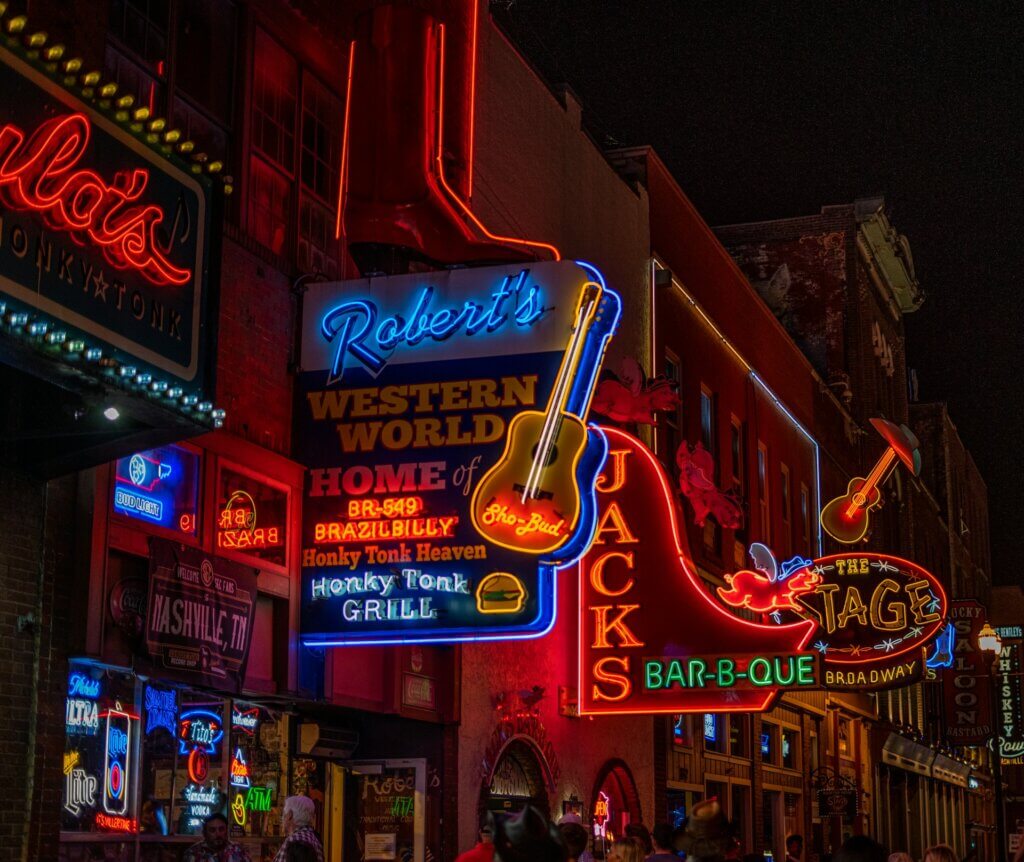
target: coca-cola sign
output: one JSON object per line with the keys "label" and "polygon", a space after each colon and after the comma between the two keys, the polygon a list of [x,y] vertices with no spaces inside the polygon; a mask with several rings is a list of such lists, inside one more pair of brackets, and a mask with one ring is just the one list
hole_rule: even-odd
{"label": "coca-cola sign", "polygon": [[5,47],[0,49],[0,87],[5,96],[0,107],[0,302],[10,311],[25,313],[32,322],[44,323],[51,334],[63,332],[67,343],[77,340],[160,380],[179,383],[188,392],[200,393],[206,382],[203,331],[207,311],[205,293],[210,247],[210,185],[206,178],[189,172],[131,135],[110,116],[77,99],[20,56]]}

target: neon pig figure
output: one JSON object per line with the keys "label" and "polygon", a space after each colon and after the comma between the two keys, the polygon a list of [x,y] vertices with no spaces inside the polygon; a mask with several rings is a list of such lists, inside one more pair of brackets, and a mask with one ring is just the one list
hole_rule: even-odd
{"label": "neon pig figure", "polygon": [[[408,319],[396,314],[386,317],[377,325],[378,306],[371,300],[354,300],[343,303],[327,311],[321,321],[321,335],[328,341],[336,344],[335,356],[327,382],[328,386],[342,379],[349,354],[374,375],[379,374],[387,364],[388,358],[400,345],[415,347],[426,339],[443,343],[462,328],[468,337],[481,332],[491,334],[509,322],[509,312],[505,306],[508,299],[514,296],[516,304],[511,316],[514,324],[520,327],[529,327],[538,321],[545,311],[538,286],[531,286],[521,298],[520,291],[524,290],[529,270],[525,269],[516,276],[507,276],[491,296],[489,305],[466,300],[462,308],[430,309],[435,287],[429,286],[422,289],[414,301]],[[364,343],[368,340],[375,344],[374,349]]]}

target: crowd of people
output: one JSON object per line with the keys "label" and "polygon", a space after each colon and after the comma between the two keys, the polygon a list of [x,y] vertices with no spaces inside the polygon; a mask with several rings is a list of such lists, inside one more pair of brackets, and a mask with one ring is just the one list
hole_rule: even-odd
{"label": "crowd of people", "polygon": [[[742,846],[714,798],[696,804],[684,826],[675,829],[663,822],[649,830],[641,824],[628,824],[623,835],[606,846],[605,862],[677,862],[684,858],[689,862],[763,862],[763,857],[742,853]],[[595,862],[589,848],[590,836],[578,814],[566,814],[556,825],[532,805],[515,815],[488,815],[481,825],[476,845],[457,857],[455,862]],[[292,796],[285,800],[282,823],[286,837],[273,862],[325,862],[322,844],[313,826],[316,811],[313,800],[303,796]],[[182,862],[252,862],[244,847],[229,840],[228,820],[218,812],[205,819],[202,840],[186,850]],[[868,836],[851,836],[828,862],[915,862],[908,853],[888,851]],[[951,847],[937,845],[927,849],[921,862],[961,862]],[[786,862],[803,862],[803,836],[793,835],[786,837]]]}
{"label": "crowd of people", "polygon": [[[689,862],[763,862],[763,856],[744,852],[742,846],[716,800],[710,799],[696,804],[684,826],[674,829],[667,823],[657,824],[652,831],[641,824],[629,824],[621,837],[611,840],[604,855],[607,862]],[[589,835],[578,815],[565,814],[556,826],[534,807],[528,807],[516,815],[489,815],[481,825],[478,842],[474,847],[457,857],[456,862],[594,862],[589,847]],[[881,844],[866,836],[851,836],[828,862],[915,862],[906,852],[889,853]],[[937,845],[927,849],[921,862],[961,862],[951,847]],[[803,836],[791,835],[786,838],[786,862],[804,862]]]}

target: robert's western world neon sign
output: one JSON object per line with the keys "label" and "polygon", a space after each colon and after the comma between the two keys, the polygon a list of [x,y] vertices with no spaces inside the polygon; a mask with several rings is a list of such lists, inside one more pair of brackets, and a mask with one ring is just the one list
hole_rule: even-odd
{"label": "robert's western world neon sign", "polygon": [[574,560],[589,544],[595,521],[594,479],[607,454],[604,434],[585,422],[601,359],[619,318],[620,300],[592,266],[569,262],[465,270],[309,287],[303,309],[301,448],[309,468],[303,530],[303,639],[307,644],[388,643],[409,639],[440,641],[538,636],[550,628],[554,618],[554,568]]}

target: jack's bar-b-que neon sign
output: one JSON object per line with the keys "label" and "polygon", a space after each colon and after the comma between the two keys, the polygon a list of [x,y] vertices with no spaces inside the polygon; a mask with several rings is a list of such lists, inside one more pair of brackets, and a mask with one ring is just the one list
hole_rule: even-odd
{"label": "jack's bar-b-que neon sign", "polygon": [[810,620],[784,625],[754,623],[737,617],[710,596],[691,560],[685,533],[679,530],[677,505],[667,474],[652,454],[635,436],[606,426],[610,455],[596,485],[598,512],[595,540],[578,564],[580,597],[579,646],[579,714],[719,712],[767,710],[781,691],[821,688],[820,659],[806,648],[815,628]]}
{"label": "jack's bar-b-que neon sign", "polygon": [[0,108],[0,302],[59,332],[158,380],[180,385],[187,394],[202,395],[206,368],[203,330],[206,312],[205,287],[210,256],[209,242],[211,186],[207,178],[187,172],[172,159],[147,147],[103,113],[80,101],[7,46],[0,48],[0,90],[6,95]]}

